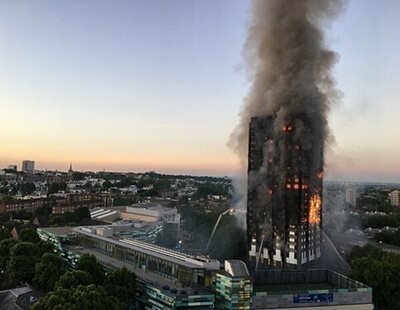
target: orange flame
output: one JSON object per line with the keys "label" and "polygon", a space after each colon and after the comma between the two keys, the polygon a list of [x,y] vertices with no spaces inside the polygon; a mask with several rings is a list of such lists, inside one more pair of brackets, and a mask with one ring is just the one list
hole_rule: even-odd
{"label": "orange flame", "polygon": [[317,224],[320,223],[320,219],[321,201],[321,197],[318,195],[313,195],[310,200],[309,219],[309,223],[313,224]]}

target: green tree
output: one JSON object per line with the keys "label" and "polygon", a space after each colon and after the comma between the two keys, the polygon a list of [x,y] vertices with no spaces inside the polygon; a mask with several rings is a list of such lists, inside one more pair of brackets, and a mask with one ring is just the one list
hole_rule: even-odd
{"label": "green tree", "polygon": [[93,278],[95,284],[98,285],[102,285],[104,281],[105,275],[105,273],[102,265],[99,263],[94,255],[85,254],[83,255],[82,255],[78,261],[76,266],[76,270],[80,270],[88,272]]}
{"label": "green tree", "polygon": [[112,187],[112,183],[109,181],[107,180],[102,183],[102,188],[106,189],[110,189],[108,188]]}
{"label": "green tree", "polygon": [[134,303],[136,294],[136,275],[124,267],[124,268],[113,271],[107,274],[105,284],[104,286],[109,295],[113,296],[122,304],[125,309],[129,309]]}
{"label": "green tree", "polygon": [[4,228],[0,228],[0,241],[7,239],[12,238],[12,236],[9,231],[8,229]]}
{"label": "green tree", "polygon": [[224,185],[220,184],[208,183],[200,184],[199,183],[197,191],[195,195],[198,198],[207,198],[208,195],[228,195],[229,186]]}
{"label": "green tree", "polygon": [[31,283],[35,275],[35,267],[36,263],[40,260],[40,252],[39,248],[35,244],[28,242],[19,242],[11,248],[10,254],[10,258],[7,267],[7,271],[11,277],[20,282],[26,282]]}
{"label": "green tree", "polygon": [[34,210],[34,215],[48,220],[52,212],[52,208],[50,206],[46,206]]}
{"label": "green tree", "polygon": [[[7,195],[1,197],[1,201],[10,202],[14,200],[13,196]],[[7,192],[8,194],[8,190],[7,188]]]}
{"label": "green tree", "polygon": [[382,231],[376,234],[374,238],[377,241],[381,241],[384,243],[393,245],[400,246],[400,229],[398,229],[398,230],[394,232],[388,231]]}
{"label": "green tree", "polygon": [[47,241],[40,240],[36,245],[37,245],[40,251],[41,255],[45,254],[46,253],[54,253],[54,245],[51,243]]}
{"label": "green tree", "polygon": [[382,251],[376,247],[370,244],[368,244],[363,247],[357,246],[353,247],[351,252],[348,258],[348,260],[352,265],[353,260],[360,257],[371,256],[375,259],[380,260],[383,254],[383,251]]}
{"label": "green tree", "polygon": [[26,242],[37,243],[41,240],[40,239],[35,228],[24,228],[23,230],[22,228],[19,238],[20,240]]}
{"label": "green tree", "polygon": [[350,277],[373,288],[373,301],[376,309],[400,309],[400,292],[399,288],[400,270],[400,255],[393,253],[385,253],[379,249],[368,246],[367,248],[356,249],[357,253],[352,253],[352,262],[351,260],[352,269]]}
{"label": "green tree", "polygon": [[165,189],[169,189],[171,185],[171,182],[168,180],[158,180],[154,185],[154,190],[159,191]]}
{"label": "green tree", "polygon": [[10,257],[11,248],[19,242],[18,240],[10,238],[11,239],[6,239],[1,241],[0,244],[0,268],[2,269],[6,269],[8,261],[9,261]]}
{"label": "green tree", "polygon": [[78,181],[80,180],[84,180],[85,178],[85,174],[81,172],[73,172],[73,177],[72,175],[73,180]]}
{"label": "green tree", "polygon": [[75,212],[66,212],[62,214],[55,216],[49,221],[49,225],[54,226],[77,226],[81,219],[78,216]]}
{"label": "green tree", "polygon": [[48,195],[50,195],[56,193],[60,191],[65,191],[67,188],[67,184],[63,182],[52,182],[48,188]]}
{"label": "green tree", "polygon": [[20,184],[19,189],[20,190],[22,195],[27,195],[31,194],[36,190],[36,186],[31,182],[25,182]]}
{"label": "green tree", "polygon": [[42,290],[47,292],[53,290],[56,283],[59,279],[65,272],[64,264],[62,259],[58,255],[46,253],[41,258],[40,262],[36,264],[35,273],[35,277],[33,280],[34,285],[38,288]]}
{"label": "green tree", "polygon": [[86,286],[94,283],[93,278],[90,274],[84,271],[80,270],[73,270],[75,271],[67,272],[62,275],[56,284],[56,288],[67,289],[76,288],[81,285]]}
{"label": "green tree", "polygon": [[101,287],[93,285],[87,286],[79,286],[78,288],[68,289],[58,289],[48,294],[42,298],[35,304],[32,306],[32,310],[94,310],[92,309],[101,310],[118,310],[122,309],[120,304],[112,297],[108,296],[104,289]]}
{"label": "green tree", "polygon": [[81,220],[85,218],[90,218],[90,212],[88,207],[81,207],[75,210],[75,212],[76,216]]}
{"label": "green tree", "polygon": [[375,215],[376,214],[372,215],[364,215],[362,218],[362,224],[363,228],[369,228],[367,227],[378,228],[382,228],[386,226],[395,227],[399,227],[400,225],[400,221],[398,217],[389,215],[379,215],[381,214]]}

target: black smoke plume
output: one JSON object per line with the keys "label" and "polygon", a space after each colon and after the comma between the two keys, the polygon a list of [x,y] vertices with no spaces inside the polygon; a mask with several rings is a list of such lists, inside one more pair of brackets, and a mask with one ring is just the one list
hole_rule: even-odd
{"label": "black smoke plume", "polygon": [[[329,133],[327,121],[327,115],[332,104],[337,100],[339,93],[335,87],[335,81],[332,76],[331,69],[333,65],[337,60],[337,55],[326,46],[324,32],[329,23],[342,9],[345,3],[341,0],[253,0],[248,36],[244,49],[244,53],[251,83],[250,91],[245,99],[240,115],[240,122],[231,135],[229,144],[235,152],[239,155],[244,167],[247,159],[248,145],[248,134],[250,119],[255,116],[272,116],[274,120],[274,142],[272,159],[280,162],[273,165],[276,170],[285,171],[288,161],[279,159],[283,148],[287,148],[287,143],[282,138],[282,127],[289,125],[295,129],[290,141],[290,145],[301,147],[307,175],[316,175],[323,165],[323,148]],[[247,191],[241,187],[242,193]]]}

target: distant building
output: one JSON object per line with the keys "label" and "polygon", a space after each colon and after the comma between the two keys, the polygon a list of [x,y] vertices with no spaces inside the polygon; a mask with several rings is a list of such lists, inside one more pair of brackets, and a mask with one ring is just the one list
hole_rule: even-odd
{"label": "distant building", "polygon": [[395,190],[390,193],[389,192],[389,197],[391,205],[397,207],[399,207],[400,205],[400,192],[399,190]]}
{"label": "distant building", "polygon": [[22,163],[22,171],[27,172],[33,172],[35,168],[35,162],[30,160],[24,160]]}
{"label": "distant building", "polygon": [[15,172],[17,171],[17,165],[8,165],[7,170],[11,170]]}
{"label": "distant building", "polygon": [[9,201],[1,201],[0,204],[0,214],[4,213],[15,212],[23,211],[32,212],[37,209],[41,208],[47,205],[48,200],[45,198],[30,198],[28,199],[17,199]]}
{"label": "distant building", "polygon": [[346,189],[345,198],[346,204],[348,204],[354,207],[356,206],[357,192],[351,187],[347,187]]}
{"label": "distant building", "polygon": [[123,219],[134,220],[138,220],[150,222],[154,222],[160,220],[171,223],[175,223],[179,225],[180,221],[180,214],[178,213],[176,208],[171,208],[163,207],[159,204],[145,203],[137,203],[139,204],[134,204],[126,208],[126,212],[121,212],[121,216]]}
{"label": "distant building", "polygon": [[77,209],[81,207],[86,207],[90,209],[100,207],[107,207],[110,199],[108,195],[104,194],[92,193],[84,193],[80,194],[67,194],[64,199],[60,199],[56,201],[56,205],[52,207],[52,214],[62,214],[66,212],[73,212]]}

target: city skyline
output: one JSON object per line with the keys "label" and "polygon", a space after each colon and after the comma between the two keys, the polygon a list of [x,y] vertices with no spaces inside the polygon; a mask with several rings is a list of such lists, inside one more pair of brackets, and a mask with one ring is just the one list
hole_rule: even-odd
{"label": "city skyline", "polygon": [[[88,1],[84,3],[74,1],[55,4],[48,1],[38,3],[5,1],[0,4],[0,44],[4,53],[0,60],[0,107],[0,128],[3,150],[0,155],[0,165],[20,164],[25,159],[35,160],[38,169],[68,170],[71,161],[75,170],[155,171],[199,175],[234,175],[240,167],[239,161],[225,144],[238,120],[237,116],[249,86],[243,66],[242,48],[246,35],[250,2],[244,1],[207,1],[197,2],[175,1],[170,3],[121,1],[118,5]],[[327,179],[357,181],[400,182],[399,144],[391,142],[399,131],[396,121],[400,111],[396,102],[399,78],[396,71],[400,49],[398,36],[400,4],[392,1],[381,7],[377,1],[352,1],[344,14],[329,30],[329,46],[341,56],[334,72],[339,88],[345,96],[330,113],[330,127],[336,141],[327,157]]]}

